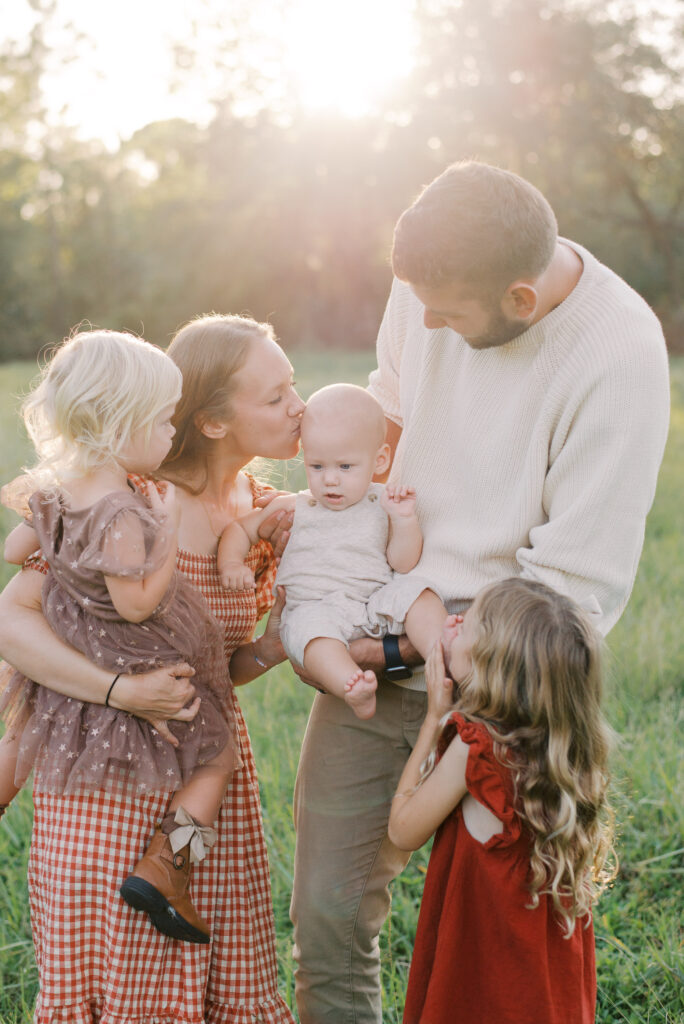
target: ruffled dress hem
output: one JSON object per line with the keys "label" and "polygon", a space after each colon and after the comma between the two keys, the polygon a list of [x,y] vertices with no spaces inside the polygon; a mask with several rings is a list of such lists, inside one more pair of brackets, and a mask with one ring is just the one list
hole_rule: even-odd
{"label": "ruffled dress hem", "polygon": [[37,1007],[34,1018],[34,1024],[292,1024],[292,1016],[281,996],[277,996],[253,1005],[235,1007],[222,1003],[207,1002],[204,1016],[187,1015],[181,1007],[153,1014],[125,1014],[113,1013],[105,1008],[100,1000],[84,1000],[74,1004],[57,1007]]}

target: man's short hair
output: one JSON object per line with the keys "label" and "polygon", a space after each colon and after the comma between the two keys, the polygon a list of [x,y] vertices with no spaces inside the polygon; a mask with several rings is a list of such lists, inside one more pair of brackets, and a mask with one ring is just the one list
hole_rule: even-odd
{"label": "man's short hair", "polygon": [[393,270],[398,279],[433,289],[453,283],[462,283],[480,294],[499,297],[512,282],[520,278],[536,278],[548,267],[553,255],[558,231],[556,218],[547,200],[536,187],[512,172],[474,161],[454,163],[427,186],[413,204],[402,214],[395,228],[392,261]]}

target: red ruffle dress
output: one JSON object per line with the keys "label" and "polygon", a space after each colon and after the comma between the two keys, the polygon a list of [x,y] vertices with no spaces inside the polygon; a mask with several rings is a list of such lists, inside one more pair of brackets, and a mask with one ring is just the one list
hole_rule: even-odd
{"label": "red ruffle dress", "polygon": [[464,823],[460,804],[437,831],[429,864],[417,930],[403,1019],[404,1024],[594,1024],[596,993],[594,936],[591,920],[578,920],[571,938],[567,939],[549,898],[543,895],[536,910],[529,909],[528,875],[531,843],[514,808],[512,775],[494,756],[491,736],[482,724],[469,722],[454,712],[439,746],[441,753],[457,733],[469,747],[466,772],[467,791],[503,823],[503,830],[482,844],[471,836]]}

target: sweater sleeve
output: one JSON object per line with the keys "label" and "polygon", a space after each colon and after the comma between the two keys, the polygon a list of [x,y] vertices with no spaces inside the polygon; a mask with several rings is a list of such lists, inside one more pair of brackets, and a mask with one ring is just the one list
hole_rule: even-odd
{"label": "sweater sleeve", "polygon": [[378,367],[369,375],[369,390],[382,406],[386,417],[402,427],[403,425],[400,403],[400,372],[401,360],[406,331],[406,303],[402,301],[402,294],[407,287],[395,278],[379,330],[377,341],[377,355]]}
{"label": "sweater sleeve", "polygon": [[529,545],[515,553],[524,576],[540,580],[574,597],[591,615],[597,627],[605,634],[615,624],[626,604],[634,582],[644,538],[645,520],[654,498],[657,475],[665,445],[669,419],[668,367],[665,348],[632,336],[611,347],[610,359],[579,349],[576,379],[583,379],[586,385],[569,400],[551,441],[543,499],[547,521],[530,529]]}

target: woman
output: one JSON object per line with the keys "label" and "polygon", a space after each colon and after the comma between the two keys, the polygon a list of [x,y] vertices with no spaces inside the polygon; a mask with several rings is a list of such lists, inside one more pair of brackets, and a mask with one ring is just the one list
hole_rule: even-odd
{"label": "woman", "polygon": [[[201,916],[212,925],[212,944],[204,947],[169,941],[123,903],[116,890],[144,848],[168,804],[169,794],[158,793],[132,803],[101,792],[69,798],[37,793],[29,870],[32,924],[41,984],[35,1018],[37,1022],[67,1021],[82,1024],[120,1017],[128,1022],[240,1024],[293,1022],[278,992],[270,886],[254,762],[244,721],[235,701],[243,767],[234,774],[218,820],[219,839],[209,857],[194,869],[193,900]],[[294,389],[291,366],[269,327],[246,318],[213,316],[194,320],[179,331],[168,352],[183,372],[183,392],[174,418],[175,442],[160,475],[177,484],[180,510],[178,567],[194,582],[226,629],[226,648],[235,684],[247,683],[283,659],[275,613],[264,636],[252,642],[256,621],[271,606],[275,563],[272,548],[264,540],[250,549],[249,560],[257,578],[257,591],[230,595],[221,587],[216,570],[217,538],[228,523],[251,509],[265,489],[243,469],[256,455],[285,460],[297,453],[302,402]],[[0,596],[0,647],[5,658],[31,678],[70,696],[104,703],[113,679],[56,639],[40,615],[41,573],[24,569]],[[143,717],[192,718],[197,702],[179,711],[193,696],[188,665],[139,676],[121,676],[109,694],[109,704]]]}

